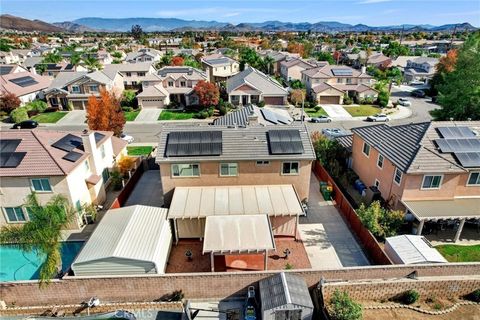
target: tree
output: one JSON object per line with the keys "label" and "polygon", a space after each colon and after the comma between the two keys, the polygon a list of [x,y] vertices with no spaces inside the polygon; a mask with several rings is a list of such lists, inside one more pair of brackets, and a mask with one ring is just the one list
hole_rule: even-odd
{"label": "tree", "polygon": [[137,98],[136,100],[136,95],[134,90],[124,90],[122,95],[121,106],[123,107],[132,108],[136,108],[138,105]]}
{"label": "tree", "polygon": [[21,103],[21,101],[14,93],[6,92],[0,95],[0,111],[10,114],[11,111],[19,107]]}
{"label": "tree", "polygon": [[295,89],[304,89],[305,87],[305,86],[300,80],[296,79],[295,80],[291,80],[289,83],[290,88]]}
{"label": "tree", "polygon": [[51,63],[56,64],[62,61],[62,56],[57,52],[50,52],[46,54],[42,60],[42,63],[46,64]]}
{"label": "tree", "polygon": [[430,95],[434,96],[438,96],[438,87],[445,83],[445,79],[446,75],[454,70],[457,60],[458,56],[458,52],[455,48],[447,52],[447,55],[439,59],[439,63],[436,66],[436,71],[430,82]]}
{"label": "tree", "polygon": [[81,62],[82,58],[81,59],[81,54],[77,52],[73,52],[70,56],[69,59],[69,63],[75,66],[79,64]]}
{"label": "tree", "polygon": [[407,46],[403,45],[402,45],[398,42],[390,42],[388,46],[383,50],[383,54],[389,57],[396,57],[400,56],[411,55],[411,51]]}
{"label": "tree", "polygon": [[74,215],[65,197],[58,195],[53,196],[49,202],[42,206],[38,201],[36,194],[32,193],[27,197],[25,205],[28,210],[29,220],[22,225],[8,225],[3,227],[0,231],[0,243],[5,244],[10,244],[25,252],[36,251],[37,255],[45,259],[40,268],[40,286],[48,285],[51,278],[55,277],[62,269],[61,252],[61,243],[62,235],[61,231],[66,228],[73,219]]}
{"label": "tree", "polygon": [[0,51],[9,52],[13,47],[10,39],[5,38],[1,38],[0,41]]}
{"label": "tree", "polygon": [[261,68],[262,61],[260,57],[257,53],[256,51],[251,48],[247,47],[242,47],[240,50],[239,54],[240,62],[240,70],[243,71],[246,64],[247,64],[257,69]]}
{"label": "tree", "polygon": [[219,105],[218,104],[220,95],[218,87],[214,84],[203,80],[200,80],[196,85],[194,88],[195,93],[198,95],[200,101],[200,105],[205,106],[203,107]]}
{"label": "tree", "polygon": [[404,215],[401,211],[395,210],[390,210],[382,207],[379,201],[374,201],[367,207],[363,204],[361,204],[360,208],[356,211],[362,223],[367,229],[371,231],[373,235],[380,238],[384,238],[396,235],[402,224],[404,220]]}
{"label": "tree", "polygon": [[132,169],[136,161],[135,158],[127,156],[121,156],[121,157],[118,161],[117,166],[118,164],[118,168],[121,174],[125,176],[126,175],[128,171]]}
{"label": "tree", "polygon": [[271,56],[266,55],[262,60],[262,66],[261,71],[269,75],[273,74],[274,69],[274,65],[275,61]]}
{"label": "tree", "polygon": [[137,24],[136,25],[132,25],[131,30],[131,34],[134,39],[137,40],[141,39],[143,35],[143,30],[141,26]]}
{"label": "tree", "polygon": [[302,103],[305,99],[306,93],[304,89],[295,89],[291,91],[290,95],[290,99],[292,103],[296,106],[301,105]]}
{"label": "tree", "polygon": [[89,54],[83,58],[83,62],[84,66],[89,70],[87,71],[93,71],[101,69],[102,67],[101,63],[92,55]]}
{"label": "tree", "polygon": [[339,178],[342,172],[346,170],[345,165],[347,157],[347,152],[345,148],[336,140],[330,139],[317,131],[314,131],[311,136],[312,143],[316,154],[316,158],[325,169],[329,172],[331,176],[335,178]]}
{"label": "tree", "polygon": [[175,66],[183,66],[184,64],[184,58],[180,56],[176,56],[172,58],[171,61],[170,65]]}
{"label": "tree", "polygon": [[299,56],[304,57],[305,53],[305,49],[303,45],[303,44],[296,42],[290,42],[287,47],[287,51],[291,53],[295,53],[301,55]]}
{"label": "tree", "polygon": [[320,61],[326,61],[330,64],[335,64],[335,60],[331,54],[327,52],[318,52],[316,55],[317,60]]}
{"label": "tree", "polygon": [[341,51],[336,50],[333,54],[332,57],[337,65],[338,63],[339,65],[340,60],[342,56],[342,55]]}
{"label": "tree", "polygon": [[358,320],[362,319],[362,306],[358,303],[351,299],[346,291],[340,292],[337,288],[331,297],[330,304],[328,309],[330,317],[334,320]]}
{"label": "tree", "polygon": [[88,99],[87,112],[87,122],[90,130],[113,131],[115,136],[120,136],[126,121],[123,112],[121,108],[119,99],[111,92],[105,90],[101,90],[99,99],[93,95]]}

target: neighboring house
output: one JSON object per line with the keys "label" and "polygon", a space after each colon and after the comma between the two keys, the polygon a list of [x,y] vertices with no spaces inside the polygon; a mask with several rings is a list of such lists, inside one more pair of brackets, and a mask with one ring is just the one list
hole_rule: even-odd
{"label": "neighboring house", "polygon": [[280,63],[280,73],[282,77],[285,81],[298,80],[302,80],[302,71],[310,69],[316,67],[316,65],[310,63],[302,59],[292,59],[288,60],[285,60]]}
{"label": "neighboring house", "polygon": [[20,57],[16,54],[15,54],[11,51],[7,52],[3,51],[0,51],[0,64],[19,64],[20,62]]}
{"label": "neighboring house", "polygon": [[26,197],[35,191],[41,203],[46,203],[55,195],[60,194],[67,198],[69,204],[77,211],[76,218],[71,228],[77,229],[84,224],[84,213],[83,206],[90,204],[102,204],[106,198],[105,188],[109,180],[109,171],[114,167],[119,155],[126,153],[126,142],[121,139],[112,136],[112,132],[85,132],[80,134],[67,132],[38,130],[19,130],[2,132],[0,142],[2,153],[2,160],[0,164],[0,202],[2,211],[0,215],[0,225],[19,223],[29,221],[28,210],[24,205]]}
{"label": "neighboring house", "polygon": [[15,94],[21,101],[22,105],[23,104],[30,102],[38,98],[43,98],[43,90],[49,87],[52,81],[49,77],[42,76],[37,74],[25,71],[15,72],[8,73],[4,75],[0,75],[0,93],[4,93],[7,92]]}
{"label": "neighboring house", "polygon": [[113,64],[105,65],[103,71],[109,72],[116,71],[122,74],[125,88],[132,88],[137,89],[141,88],[142,82],[150,75],[154,74],[156,71],[153,66],[152,62],[136,62],[138,63],[133,63]]}
{"label": "neighboring house", "polygon": [[132,52],[128,53],[126,59],[124,60],[128,63],[132,63],[147,62],[153,63],[159,61],[162,55],[163,54],[159,51],[151,48],[144,48],[140,49],[136,52]]}
{"label": "neighboring house", "polygon": [[[352,129],[354,135],[352,148],[353,168],[367,187],[376,186],[382,196],[392,208],[403,210],[420,222],[416,233],[421,234],[424,222],[448,219],[461,221],[461,227],[467,218],[480,218],[480,121],[469,122],[441,122],[421,123],[393,126],[385,125],[361,127]],[[460,236],[461,231],[460,227],[455,240]]]}
{"label": "neighboring house", "polygon": [[272,59],[273,59],[273,68],[272,73],[276,75],[280,75],[281,65],[280,67],[281,62],[286,60],[289,59],[299,59],[301,55],[292,53],[275,51],[273,50],[267,50],[259,52],[259,55],[264,58],[264,57],[268,57]]}
{"label": "neighboring house", "polygon": [[104,49],[100,50],[99,50],[95,53],[92,55],[104,66],[112,63],[113,59],[113,58],[109,52]]}
{"label": "neighboring house", "polygon": [[45,91],[45,97],[50,107],[62,109],[68,109],[69,104],[74,109],[81,110],[85,110],[88,102],[89,97],[93,95],[99,97],[101,89],[113,92],[118,96],[122,94],[124,90],[123,76],[118,72],[114,70],[102,70],[104,71],[84,72],[62,72],[54,79],[49,87]]}
{"label": "neighboring house", "polygon": [[8,65],[6,64],[2,64],[4,65],[0,65],[0,76],[2,76],[13,73],[23,72],[27,72],[29,71],[25,68],[17,64],[12,64]]}
{"label": "neighboring house", "polygon": [[215,54],[203,57],[201,61],[203,67],[206,72],[208,79],[208,81],[216,83],[225,81],[236,74],[240,72],[239,62],[228,57],[220,54]]}
{"label": "neighboring house", "polygon": [[235,105],[241,105],[256,104],[263,101],[268,105],[286,105],[287,103],[288,91],[284,88],[275,80],[256,69],[252,67],[248,66],[241,72],[227,80],[226,90],[229,98],[229,102]]}
{"label": "neighboring house", "polygon": [[392,62],[392,67],[396,67],[400,69],[402,72],[403,73],[407,65],[408,60],[410,60],[415,58],[417,57],[407,56],[397,56]]}
{"label": "neighboring house", "polygon": [[326,65],[306,70],[302,72],[302,81],[306,86],[307,92],[318,104],[339,104],[343,103],[343,95],[355,96],[359,98],[364,98],[368,97],[375,98],[379,93],[370,86],[373,84],[373,77],[367,74],[364,66],[361,71],[346,66]]}
{"label": "neighboring house", "polygon": [[18,56],[18,63],[22,65],[27,58],[32,56],[32,54],[31,50],[27,49],[11,49],[11,53],[14,55]]}
{"label": "neighboring house", "polygon": [[381,53],[376,53],[378,54],[373,54],[368,57],[367,62],[367,66],[374,66],[381,69],[385,69],[391,66],[392,62],[392,59],[386,56]]}
{"label": "neighboring house", "polygon": [[163,108],[172,102],[185,106],[198,105],[199,101],[198,97],[194,91],[194,88],[198,82],[202,80],[206,81],[207,77],[203,71],[190,67],[178,67],[168,66],[161,69],[154,75],[150,75],[142,84],[143,91],[137,95],[139,106],[143,108]]}
{"label": "neighboring house", "polygon": [[404,78],[407,83],[414,81],[421,81],[427,83],[432,78],[435,73],[435,66],[438,64],[439,60],[438,58],[422,57],[418,57],[407,60],[407,64],[404,70]]}
{"label": "neighboring house", "polygon": [[213,125],[216,126],[242,127],[260,125],[264,126],[275,125],[290,125],[294,120],[289,116],[280,113],[276,110],[271,110],[266,107],[260,108],[254,105],[248,105],[239,109],[217,118],[213,121]]}
{"label": "neighboring house", "polygon": [[43,57],[39,56],[33,56],[26,58],[22,65],[23,66],[28,69],[28,70],[33,72],[34,69],[37,64],[41,64]]}
{"label": "neighboring house", "polygon": [[[54,78],[61,72],[77,72],[86,71],[88,70],[84,67],[80,65],[75,65],[65,62],[61,62],[57,64],[50,64],[52,63],[44,64],[40,63],[40,65],[44,65],[45,66],[45,70],[42,74],[42,75],[47,76]],[[36,66],[39,64],[35,65]]]}

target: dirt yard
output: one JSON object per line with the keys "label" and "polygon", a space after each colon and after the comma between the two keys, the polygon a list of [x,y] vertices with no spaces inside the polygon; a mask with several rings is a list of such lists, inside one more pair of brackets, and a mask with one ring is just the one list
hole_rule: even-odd
{"label": "dirt yard", "polygon": [[364,310],[363,315],[363,320],[376,320],[380,319],[399,320],[452,320],[456,319],[460,320],[480,320],[480,305],[469,305],[458,307],[455,311],[442,315],[435,315],[437,316],[423,314],[418,312],[406,309],[380,310]]}

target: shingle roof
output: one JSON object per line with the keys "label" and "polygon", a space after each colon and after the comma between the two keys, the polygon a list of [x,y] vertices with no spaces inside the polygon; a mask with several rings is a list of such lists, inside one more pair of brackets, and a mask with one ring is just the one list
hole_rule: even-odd
{"label": "shingle roof", "polygon": [[157,76],[162,80],[168,77],[176,80],[182,77],[191,80],[206,80],[207,78],[206,74],[202,71],[198,69],[191,67],[183,67],[167,66],[162,68],[157,72]]}
{"label": "shingle roof", "polygon": [[313,68],[316,66],[302,59],[292,59],[290,60],[286,60],[281,62],[280,64],[288,68],[297,65],[301,65],[305,68]]}
{"label": "shingle roof", "polygon": [[151,69],[152,65],[152,62],[141,62],[137,63],[133,63],[115,64],[106,64],[103,70],[104,71],[114,70],[120,72],[147,72]]}
{"label": "shingle roof", "polygon": [[[40,91],[47,88],[50,84],[52,80],[48,77],[43,76],[26,71],[22,72],[11,73],[0,76],[0,93],[9,92],[14,94],[17,96],[21,96],[32,93]],[[37,82],[27,86],[22,86],[15,84],[12,80],[18,79],[25,77],[29,77]]]}
{"label": "shingle roof", "polygon": [[255,69],[249,66],[245,70],[228,79],[227,82],[227,92],[230,93],[240,86],[244,84],[251,86],[262,92],[263,95],[286,95],[288,94],[287,90],[280,85],[280,84],[270,77]]}
{"label": "shingle roof", "polygon": [[[212,125],[221,126],[235,126],[244,127],[250,124],[250,117],[257,117],[257,121],[259,125],[267,125],[288,124],[286,123],[281,123],[287,121],[289,125],[293,120],[293,119],[285,117],[270,109],[265,108],[261,109],[254,105],[248,105],[240,109],[229,113],[214,120]],[[264,116],[265,109],[268,114],[268,119]],[[282,121],[278,121],[279,117]]]}

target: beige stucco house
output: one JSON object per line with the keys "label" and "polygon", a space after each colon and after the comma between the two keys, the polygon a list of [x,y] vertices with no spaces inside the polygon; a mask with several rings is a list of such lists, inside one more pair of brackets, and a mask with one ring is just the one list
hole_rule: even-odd
{"label": "beige stucco house", "polygon": [[225,81],[229,78],[240,72],[240,67],[239,62],[226,56],[219,54],[213,54],[208,56],[203,57],[201,61],[202,62],[202,66],[205,71],[210,82],[221,82]]}
{"label": "beige stucco house", "polygon": [[0,76],[0,94],[7,93],[13,93],[19,98],[22,104],[30,102],[38,98],[44,98],[43,90],[49,87],[52,82],[50,78],[26,71],[23,67],[12,65],[0,66],[2,73]]}

